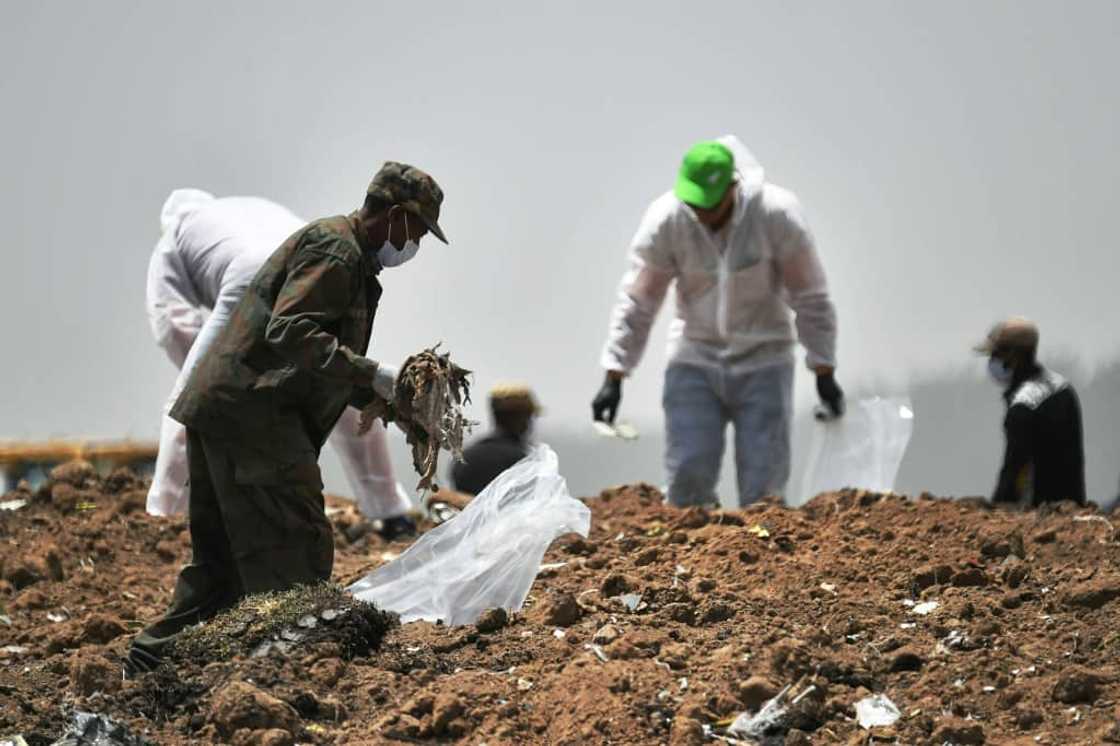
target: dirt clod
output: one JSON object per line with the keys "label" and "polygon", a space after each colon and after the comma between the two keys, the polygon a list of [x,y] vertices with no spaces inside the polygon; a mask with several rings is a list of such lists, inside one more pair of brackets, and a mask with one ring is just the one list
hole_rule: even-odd
{"label": "dirt clod", "polygon": [[702,723],[696,719],[688,717],[678,717],[673,720],[669,741],[670,746],[699,746],[705,742],[705,737]]}
{"label": "dirt clod", "polygon": [[1079,667],[1071,667],[1062,672],[1055,683],[1052,694],[1054,700],[1065,704],[1092,703],[1099,697],[1104,678],[1098,673]]}
{"label": "dirt clod", "polygon": [[738,685],[738,698],[746,709],[753,712],[758,710],[764,703],[777,695],[779,688],[770,680],[760,676],[753,676]]}
{"label": "dirt clod", "polygon": [[904,647],[892,653],[889,670],[893,672],[912,671],[919,671],[925,663],[925,658],[917,649],[910,647]]}
{"label": "dirt clod", "polygon": [[608,645],[612,643],[621,636],[621,632],[615,625],[607,624],[598,629],[593,636],[592,641],[597,644],[604,645]]}
{"label": "dirt clod", "polygon": [[573,595],[566,593],[561,593],[544,600],[538,615],[543,624],[555,627],[568,627],[576,623],[582,616],[582,610]]}
{"label": "dirt clod", "polygon": [[466,710],[463,700],[456,694],[441,694],[435,698],[432,708],[432,728],[435,735],[450,735],[449,731],[451,726]]}
{"label": "dirt clod", "polygon": [[106,644],[125,634],[128,630],[119,619],[106,614],[94,614],[84,623],[80,641],[87,644]]}
{"label": "dirt clod", "polygon": [[1070,589],[1065,596],[1064,600],[1068,606],[1077,607],[1093,610],[1101,608],[1120,596],[1120,578],[1104,578],[1099,580],[1085,582]]}
{"label": "dirt clod", "polygon": [[983,726],[976,722],[953,717],[939,719],[932,736],[932,743],[943,744],[952,744],[962,746],[980,745],[985,743],[985,735]]}
{"label": "dirt clod", "polygon": [[952,569],[947,565],[938,565],[934,566],[928,566],[918,570],[914,573],[911,583],[917,593],[935,585],[948,583],[953,574]]}
{"label": "dirt clod", "polygon": [[41,581],[43,578],[43,569],[25,560],[18,560],[10,565],[5,567],[5,572],[4,579],[10,583],[17,590],[21,590]]}
{"label": "dirt clod", "polygon": [[1030,730],[1042,723],[1044,718],[1040,712],[1034,709],[1028,708],[1021,708],[1015,711],[1015,721],[1018,728],[1025,731]]}
{"label": "dirt clod", "polygon": [[608,598],[624,594],[635,590],[636,584],[632,579],[621,573],[611,573],[606,576],[600,587],[600,591],[601,595]]}
{"label": "dirt clod", "polygon": [[495,632],[505,627],[508,623],[508,614],[504,608],[499,607],[486,610],[479,618],[475,625],[477,630],[481,633],[490,633]]}
{"label": "dirt clod", "polygon": [[80,488],[85,482],[96,478],[96,470],[90,462],[83,460],[72,460],[54,467],[49,474],[50,481],[56,483],[65,483]]}
{"label": "dirt clod", "polygon": [[954,574],[951,579],[951,584],[955,587],[980,587],[988,585],[990,581],[986,573],[981,568],[968,568]]}
{"label": "dirt clod", "polygon": [[77,654],[71,657],[69,668],[70,685],[76,693],[83,696],[88,696],[96,692],[115,693],[121,688],[121,668],[119,662],[115,665],[100,655],[92,654]]}
{"label": "dirt clod", "polygon": [[210,720],[222,735],[228,738],[240,730],[281,730],[292,736],[298,729],[300,720],[296,711],[292,706],[248,683],[241,681],[231,681],[214,694],[210,714]]}

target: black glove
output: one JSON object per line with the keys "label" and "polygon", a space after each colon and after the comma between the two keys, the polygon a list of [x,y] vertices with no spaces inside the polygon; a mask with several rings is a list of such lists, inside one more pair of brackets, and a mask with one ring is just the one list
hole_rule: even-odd
{"label": "black glove", "polygon": [[603,421],[613,424],[621,399],[621,379],[608,375],[592,402],[593,420],[598,421]]}
{"label": "black glove", "polygon": [[816,384],[817,391],[821,401],[827,408],[833,417],[839,417],[843,415],[845,410],[844,393],[835,380],[833,372],[818,374]]}

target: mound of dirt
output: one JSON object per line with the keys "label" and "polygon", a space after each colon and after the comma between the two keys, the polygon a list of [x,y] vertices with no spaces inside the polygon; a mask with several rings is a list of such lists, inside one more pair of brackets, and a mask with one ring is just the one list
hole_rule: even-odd
{"label": "mound of dirt", "polygon": [[[103,713],[160,744],[215,743],[260,744],[470,743],[474,744],[701,743],[788,686],[791,703],[771,743],[963,743],[1077,744],[1119,742],[1120,554],[1114,518],[1065,504],[1030,513],[991,509],[982,503],[849,492],[821,496],[800,510],[769,503],[734,512],[671,509],[654,488],[642,485],[613,489],[587,501],[594,514],[589,538],[563,537],[550,549],[523,614],[489,614],[477,625],[451,628],[423,623],[383,629],[380,648],[348,648],[345,635],[286,638],[313,609],[318,631],[324,610],[342,608],[337,587],[310,590],[263,608],[258,600],[210,624],[176,664],[124,683],[112,676],[135,630],[163,612],[178,568],[189,550],[184,522],[143,514],[143,484],[122,474],[110,482],[80,471],[31,494],[8,495],[29,505],[0,515],[3,566],[0,664],[0,736],[19,733],[35,745],[52,743],[72,708]],[[336,532],[336,582],[346,585],[402,551],[367,530],[349,503],[328,500]],[[895,724],[866,731],[856,722],[855,703],[872,694],[886,695],[902,714]]]}

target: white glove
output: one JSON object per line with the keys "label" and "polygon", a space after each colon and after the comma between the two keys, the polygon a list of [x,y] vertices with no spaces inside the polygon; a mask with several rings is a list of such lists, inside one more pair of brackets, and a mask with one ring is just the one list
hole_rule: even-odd
{"label": "white glove", "polygon": [[398,374],[398,370],[395,366],[379,363],[372,382],[372,387],[375,393],[387,401],[392,402],[394,399],[395,382]]}

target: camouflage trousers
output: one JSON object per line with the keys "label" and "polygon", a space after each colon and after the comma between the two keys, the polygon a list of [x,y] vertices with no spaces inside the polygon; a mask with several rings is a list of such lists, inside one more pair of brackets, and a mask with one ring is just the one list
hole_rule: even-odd
{"label": "camouflage trousers", "polygon": [[322,486],[314,461],[308,466],[309,453],[264,453],[259,450],[208,436],[188,427],[188,454],[190,482],[189,519],[193,558],[179,573],[171,604],[164,617],[141,632],[132,642],[126,666],[132,672],[150,670],[158,665],[168,646],[183,629],[212,617],[250,593],[286,590],[294,586],[329,580],[333,564],[333,539],[331,526],[325,516]]}

